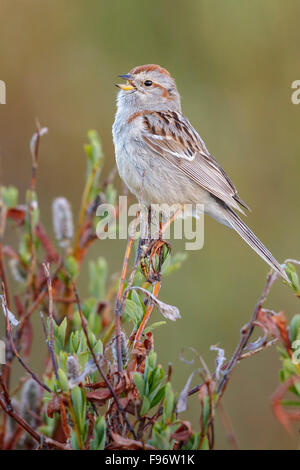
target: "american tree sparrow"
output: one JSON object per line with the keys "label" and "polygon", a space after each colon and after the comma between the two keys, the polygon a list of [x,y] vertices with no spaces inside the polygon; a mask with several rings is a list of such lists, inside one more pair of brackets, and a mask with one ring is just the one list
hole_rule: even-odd
{"label": "american tree sparrow", "polygon": [[119,76],[128,82],[125,84],[116,85],[120,88],[117,98],[117,111],[113,127],[113,136],[117,166],[120,176],[133,194],[146,205],[166,203],[170,205],[177,204],[203,204],[205,212],[219,222],[234,229],[248,244],[256,252],[276,271],[286,280],[288,280],[284,270],[268,250],[237,214],[235,210],[245,214],[242,208],[250,210],[238,195],[235,187],[220,165],[209,152],[200,136],[181,112],[180,97],[174,80],[167,71],[158,65],[151,64],[135,67],[128,74]]}

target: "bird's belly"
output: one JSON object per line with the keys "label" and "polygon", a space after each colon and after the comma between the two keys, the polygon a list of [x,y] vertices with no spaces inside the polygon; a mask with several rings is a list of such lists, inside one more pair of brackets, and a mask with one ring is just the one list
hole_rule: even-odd
{"label": "bird's belly", "polygon": [[208,192],[195,183],[177,168],[169,162],[160,157],[153,154],[147,154],[143,150],[137,151],[135,144],[134,149],[129,145],[124,144],[122,148],[116,149],[116,160],[120,176],[128,187],[131,192],[135,194],[140,201],[146,204],[196,204],[205,204],[209,202],[211,198]]}

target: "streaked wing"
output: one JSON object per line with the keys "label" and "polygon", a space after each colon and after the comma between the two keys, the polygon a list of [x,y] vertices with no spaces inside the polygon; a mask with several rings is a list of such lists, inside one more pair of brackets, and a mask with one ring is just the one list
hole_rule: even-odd
{"label": "streaked wing", "polygon": [[233,184],[222,168],[214,158],[208,151],[203,141],[186,118],[179,113],[175,112],[152,112],[143,116],[144,124],[143,139],[150,149],[176,166],[192,180],[212,194],[233,208],[243,213],[243,211],[238,204],[249,210],[248,206],[237,196],[237,191]]}

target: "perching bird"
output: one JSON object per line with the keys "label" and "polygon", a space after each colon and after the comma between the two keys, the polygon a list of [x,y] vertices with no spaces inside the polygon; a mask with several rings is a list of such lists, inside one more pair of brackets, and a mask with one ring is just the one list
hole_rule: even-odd
{"label": "perching bird", "polygon": [[128,83],[116,85],[120,88],[117,98],[117,111],[113,127],[113,136],[117,165],[120,176],[131,191],[147,205],[166,203],[170,205],[177,204],[203,204],[205,212],[219,222],[234,229],[272,268],[288,281],[285,271],[268,250],[234,211],[244,212],[242,208],[250,210],[238,195],[235,187],[220,165],[209,152],[200,136],[182,113],[180,97],[174,80],[166,70],[158,65],[150,64],[133,68],[128,74],[120,75]]}

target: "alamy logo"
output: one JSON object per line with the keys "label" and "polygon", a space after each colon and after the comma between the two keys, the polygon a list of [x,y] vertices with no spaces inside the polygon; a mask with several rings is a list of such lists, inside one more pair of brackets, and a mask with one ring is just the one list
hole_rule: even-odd
{"label": "alamy logo", "polygon": [[5,350],[5,342],[2,340],[0,340],[0,364],[4,364],[6,363]]}
{"label": "alamy logo", "polygon": [[[127,239],[128,235],[136,240],[140,238],[145,239],[150,238],[155,241],[160,238],[162,233],[165,240],[170,239],[171,235],[170,221],[173,221],[173,238],[179,240],[185,239],[190,241],[185,243],[185,250],[199,250],[203,248],[204,242],[204,204],[177,204],[169,205],[165,203],[157,204],[151,204],[150,209],[150,220],[149,217],[149,207],[139,203],[128,206],[127,196],[119,196],[118,212],[114,205],[106,203],[99,205],[95,214],[101,218],[96,227],[96,233],[99,239]],[[160,216],[164,221],[162,224],[162,232],[160,232]],[[128,216],[135,218],[128,223]]]}
{"label": "alamy logo", "polygon": [[6,83],[2,80],[0,80],[0,104],[6,104]]}
{"label": "alamy logo", "polygon": [[292,103],[296,105],[300,103],[300,80],[296,80],[292,82],[291,88],[295,89],[296,90],[292,93],[291,98]]}

